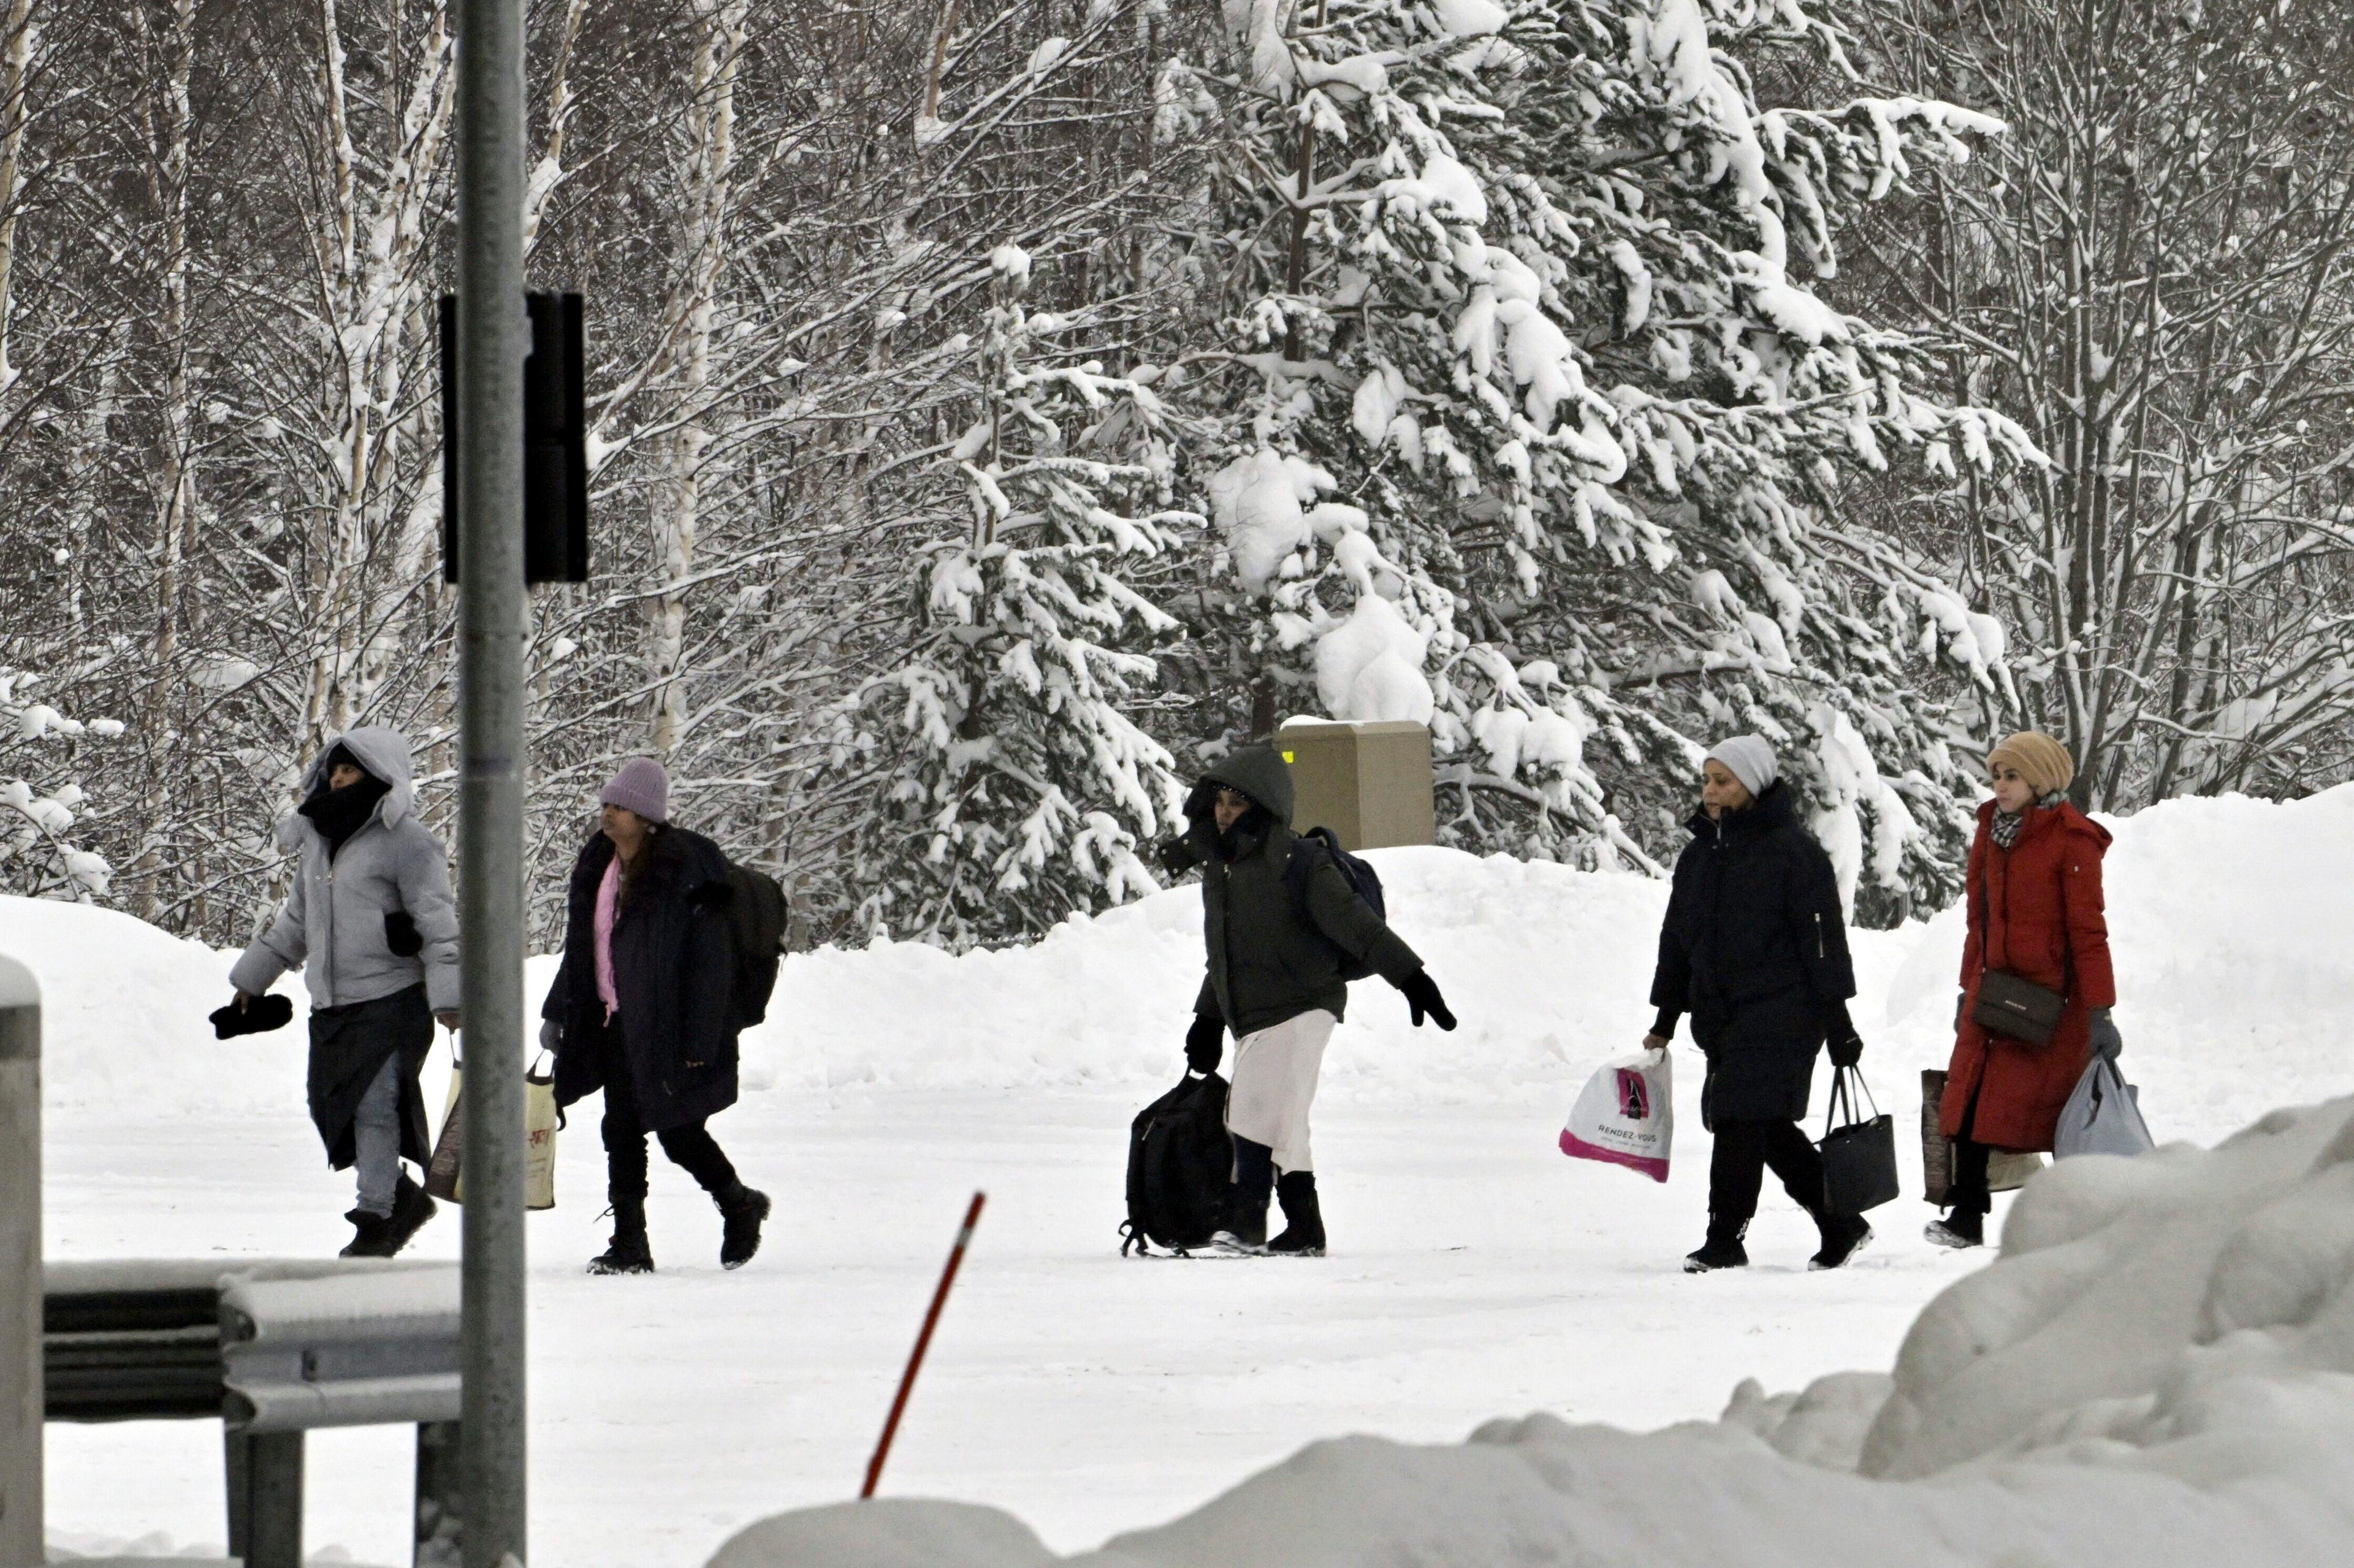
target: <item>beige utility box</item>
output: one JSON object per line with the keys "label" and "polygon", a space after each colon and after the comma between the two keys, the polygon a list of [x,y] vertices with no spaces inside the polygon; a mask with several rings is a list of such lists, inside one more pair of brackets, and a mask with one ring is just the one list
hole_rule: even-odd
{"label": "beige utility box", "polygon": [[1431,736],[1426,725],[1409,722],[1340,722],[1294,719],[1284,724],[1273,743],[1290,766],[1296,798],[1292,826],[1302,832],[1318,826],[1331,828],[1343,848],[1353,851],[1400,845],[1432,844],[1436,837]]}

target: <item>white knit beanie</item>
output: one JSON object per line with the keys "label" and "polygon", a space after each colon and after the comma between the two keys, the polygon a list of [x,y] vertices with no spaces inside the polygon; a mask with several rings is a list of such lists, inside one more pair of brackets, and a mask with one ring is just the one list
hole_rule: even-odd
{"label": "white knit beanie", "polygon": [[1760,796],[1778,779],[1778,762],[1771,745],[1760,736],[1747,733],[1715,743],[1703,759],[1722,762],[1755,798]]}

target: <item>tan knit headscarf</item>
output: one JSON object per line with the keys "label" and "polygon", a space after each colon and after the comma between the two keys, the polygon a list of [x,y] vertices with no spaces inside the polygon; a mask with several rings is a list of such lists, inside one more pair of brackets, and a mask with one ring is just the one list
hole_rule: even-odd
{"label": "tan knit headscarf", "polygon": [[1988,752],[1986,761],[1989,769],[2006,764],[2015,768],[2034,790],[2038,799],[2067,789],[2073,778],[2074,763],[2068,750],[2057,739],[2039,732],[2020,732],[2009,736]]}

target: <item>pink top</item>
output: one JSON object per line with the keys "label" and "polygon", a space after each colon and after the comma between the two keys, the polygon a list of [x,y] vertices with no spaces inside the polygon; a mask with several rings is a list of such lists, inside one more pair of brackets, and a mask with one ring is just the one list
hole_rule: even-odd
{"label": "pink top", "polygon": [[617,916],[620,865],[618,854],[609,863],[598,888],[593,918],[594,967],[598,993],[604,1003],[608,1022],[618,1013],[619,1004],[612,958],[611,938]]}

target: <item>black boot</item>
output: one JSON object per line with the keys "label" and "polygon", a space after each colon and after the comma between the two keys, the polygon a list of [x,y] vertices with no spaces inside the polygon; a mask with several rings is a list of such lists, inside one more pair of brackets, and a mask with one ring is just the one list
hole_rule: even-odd
{"label": "black boot", "polygon": [[1283,1172],[1278,1182],[1278,1194],[1287,1223],[1285,1230],[1266,1245],[1269,1255],[1325,1256],[1326,1242],[1313,1171]]}
{"label": "black boot", "polygon": [[1956,1249],[1974,1248],[1984,1245],[1984,1213],[1977,1209],[1956,1206],[1943,1218],[1930,1223],[1925,1229],[1925,1237],[1934,1245]]}
{"label": "black boot", "polygon": [[338,1255],[345,1258],[380,1257],[392,1255],[385,1247],[389,1219],[355,1207],[344,1217],[354,1225],[354,1236],[340,1251]]}
{"label": "black boot", "polygon": [[655,1271],[647,1235],[643,1199],[630,1201],[616,1200],[613,1205],[614,1228],[611,1241],[606,1252],[590,1261],[587,1271],[593,1275],[646,1274]]}
{"label": "black boot", "polygon": [[392,1213],[386,1222],[386,1250],[381,1255],[397,1255],[437,1212],[437,1203],[404,1171],[398,1178]]}
{"label": "black boot", "polygon": [[1688,1255],[1684,1262],[1684,1272],[1698,1273],[1746,1266],[1749,1261],[1743,1241],[1748,1220],[1726,1221],[1712,1216],[1703,1247]]}
{"label": "black boot", "polygon": [[1213,1235],[1210,1245],[1217,1252],[1238,1255],[1260,1255],[1267,1250],[1267,1213],[1275,1179],[1270,1147],[1237,1137],[1234,1139],[1236,1176],[1225,1224]]}
{"label": "black boot", "polygon": [[1822,1245],[1809,1260],[1809,1270],[1835,1269],[1850,1262],[1874,1236],[1868,1223],[1860,1215],[1839,1216],[1818,1212],[1816,1216]]}
{"label": "black boot", "polygon": [[761,1241],[761,1225],[771,1211],[771,1201],[766,1194],[737,1181],[727,1191],[713,1195],[724,1220],[723,1242],[720,1257],[723,1267],[731,1270],[740,1267],[756,1255]]}

